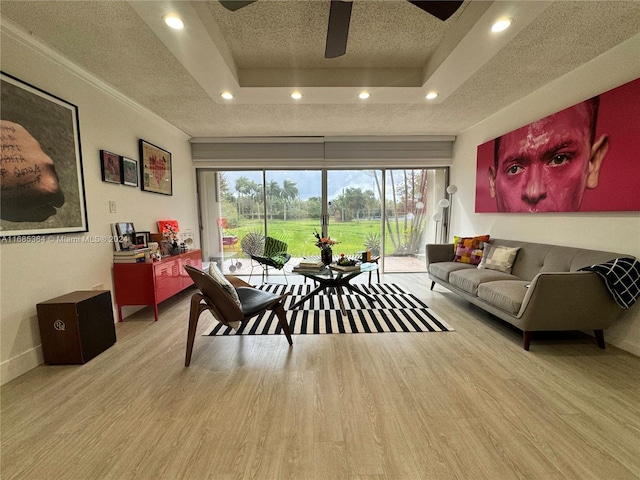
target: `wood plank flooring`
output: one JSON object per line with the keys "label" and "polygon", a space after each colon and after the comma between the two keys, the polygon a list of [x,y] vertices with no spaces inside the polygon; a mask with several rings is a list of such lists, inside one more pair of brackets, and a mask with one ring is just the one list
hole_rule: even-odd
{"label": "wood plank flooring", "polygon": [[[522,349],[521,333],[438,287],[431,293],[426,274],[386,274],[383,281],[396,283],[420,297],[455,328],[456,332],[295,336],[292,349],[283,336],[197,337],[190,368],[183,367],[190,289],[160,305],[160,320],[154,323],[152,309],[145,309],[117,325],[117,344],[83,366],[41,366],[1,387],[1,476],[2,480],[181,479],[470,479],[583,480],[640,478],[640,358],[610,346],[602,352],[593,338],[580,334],[548,334],[534,337],[529,353]],[[199,330],[204,330],[210,318],[203,315]]]}

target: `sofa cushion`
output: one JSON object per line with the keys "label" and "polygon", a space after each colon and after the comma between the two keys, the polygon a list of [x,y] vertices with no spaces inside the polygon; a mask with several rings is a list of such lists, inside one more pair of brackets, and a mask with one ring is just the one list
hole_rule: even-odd
{"label": "sofa cushion", "polygon": [[481,260],[485,243],[489,240],[490,236],[488,235],[482,235],[484,236],[466,237],[462,237],[454,236],[454,262],[468,263],[474,265],[478,265]]}
{"label": "sofa cushion", "polygon": [[520,249],[519,247],[510,247],[495,245],[489,245],[478,267],[480,269],[490,269],[510,274],[517,254]]}
{"label": "sofa cushion", "polygon": [[429,265],[428,270],[430,274],[438,278],[448,282],[450,273],[454,271],[470,269],[476,269],[476,266],[457,262],[437,262]]}
{"label": "sofa cushion", "polygon": [[524,298],[528,290],[529,281],[511,280],[502,280],[482,283],[478,286],[477,297],[513,315],[517,315],[521,307]]}
{"label": "sofa cushion", "polygon": [[505,273],[493,270],[485,269],[472,268],[468,269],[455,271],[450,273],[449,278],[449,283],[475,296],[477,295],[478,287],[481,283],[503,280],[519,280],[518,278],[510,274]]}

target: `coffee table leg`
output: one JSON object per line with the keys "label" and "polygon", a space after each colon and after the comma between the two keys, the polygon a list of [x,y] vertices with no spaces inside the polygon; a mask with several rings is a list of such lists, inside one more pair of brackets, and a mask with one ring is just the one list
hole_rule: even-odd
{"label": "coffee table leg", "polygon": [[306,302],[307,300],[326,288],[326,286],[325,285],[321,283],[318,287],[311,292],[305,296],[299,301],[290,307],[290,309],[294,309]]}

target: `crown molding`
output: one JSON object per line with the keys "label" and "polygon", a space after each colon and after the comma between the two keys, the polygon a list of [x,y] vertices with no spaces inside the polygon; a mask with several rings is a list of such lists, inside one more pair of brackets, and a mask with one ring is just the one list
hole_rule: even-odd
{"label": "crown molding", "polygon": [[62,53],[46,44],[29,32],[25,30],[6,18],[2,18],[0,25],[0,33],[8,37],[39,55],[46,61],[50,62],[62,68],[81,80],[89,84],[104,94],[116,100],[128,108],[156,123],[161,123],[163,127],[168,128],[187,140],[191,137],[185,132],[150,110],[126,96],[108,84],[65,57]]}

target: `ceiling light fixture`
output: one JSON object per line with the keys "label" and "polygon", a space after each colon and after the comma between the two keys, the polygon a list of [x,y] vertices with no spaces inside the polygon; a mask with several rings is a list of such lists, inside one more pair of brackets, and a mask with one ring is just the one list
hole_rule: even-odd
{"label": "ceiling light fixture", "polygon": [[298,100],[302,98],[302,94],[301,93],[296,91],[291,94],[291,98],[295,100]]}
{"label": "ceiling light fixture", "polygon": [[165,24],[171,28],[176,29],[182,29],[184,28],[184,24],[183,22],[177,15],[173,14],[170,14],[163,17]]}
{"label": "ceiling light fixture", "polygon": [[431,100],[432,100],[438,97],[439,94],[437,92],[434,91],[427,93],[425,96],[426,99]]}
{"label": "ceiling light fixture", "polygon": [[221,97],[226,100],[230,100],[234,98],[234,95],[230,92],[229,92],[226,91],[221,93]]}
{"label": "ceiling light fixture", "polygon": [[501,32],[507,29],[511,26],[513,20],[509,18],[505,19],[502,19],[497,21],[492,25],[491,30],[492,32],[496,33]]}
{"label": "ceiling light fixture", "polygon": [[370,97],[370,93],[366,91],[362,91],[358,96],[359,98],[365,100],[363,99],[368,99]]}

